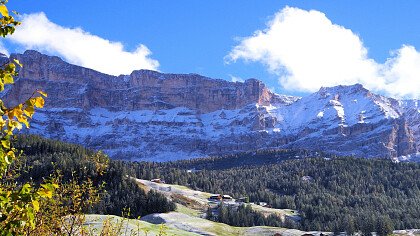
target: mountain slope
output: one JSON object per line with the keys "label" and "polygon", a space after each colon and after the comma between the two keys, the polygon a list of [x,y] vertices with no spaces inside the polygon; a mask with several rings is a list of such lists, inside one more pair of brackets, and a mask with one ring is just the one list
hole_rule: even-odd
{"label": "mountain slope", "polygon": [[56,57],[47,56],[34,51],[27,51],[23,54],[12,54],[11,58],[18,58],[24,65],[14,86],[8,88],[2,97],[12,105],[30,96],[35,89],[43,89],[49,94],[45,108],[35,114],[30,132],[61,140],[82,144],[95,149],[101,149],[113,157],[134,160],[143,160],[162,161],[244,151],[267,148],[305,148],[315,150],[321,150],[343,155],[354,155],[366,157],[394,157],[416,153],[419,148],[419,109],[415,100],[401,101],[373,94],[359,85],[322,88],[318,92],[303,98],[274,94],[261,81],[250,79],[242,83],[209,78],[194,74],[167,74],[145,70],[135,71],[129,75],[111,76],[89,69],[69,64]]}

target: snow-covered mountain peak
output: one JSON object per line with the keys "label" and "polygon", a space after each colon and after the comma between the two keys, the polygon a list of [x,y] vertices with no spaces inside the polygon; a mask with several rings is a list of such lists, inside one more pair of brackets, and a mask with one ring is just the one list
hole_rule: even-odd
{"label": "snow-covered mountain peak", "polygon": [[356,83],[358,84],[350,85],[340,85],[332,87],[321,87],[317,94],[319,94],[319,96],[323,97],[331,95],[335,96],[340,95],[352,95],[357,94],[361,95],[365,95],[370,92],[360,84]]}
{"label": "snow-covered mountain peak", "polygon": [[238,152],[266,148],[300,148],[326,151],[342,155],[354,155],[366,157],[395,157],[416,153],[420,148],[420,114],[417,100],[400,101],[372,93],[360,84],[322,88],[317,92],[301,98],[273,93],[260,80],[252,79],[235,83],[194,74],[170,74],[147,70],[134,71],[129,75],[113,76],[64,62],[59,57],[50,57],[34,51],[28,51],[23,54],[13,54],[25,65],[21,70],[14,86],[10,87],[2,95],[6,101],[17,101],[30,96],[35,89],[42,89],[48,93],[45,108],[36,112],[30,132],[85,145],[95,149],[101,149],[115,158],[125,158],[133,160],[145,159],[155,161],[169,160]]}

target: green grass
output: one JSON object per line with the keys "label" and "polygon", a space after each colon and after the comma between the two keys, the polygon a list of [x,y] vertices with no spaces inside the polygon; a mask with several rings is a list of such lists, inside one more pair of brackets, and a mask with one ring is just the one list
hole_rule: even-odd
{"label": "green grass", "polygon": [[165,225],[162,230],[162,225],[157,224],[153,224],[139,220],[133,219],[128,219],[116,216],[110,215],[93,215],[86,215],[86,228],[89,228],[89,230],[93,230],[99,234],[103,228],[103,224],[106,220],[110,220],[111,225],[115,228],[119,228],[118,235],[131,236],[141,236],[145,235],[150,236],[158,235],[162,231],[168,235],[184,235],[188,236],[199,235],[194,233],[182,230]]}
{"label": "green grass", "polygon": [[177,207],[176,212],[182,213],[187,215],[195,217],[199,217],[202,212],[201,212],[198,210],[192,209],[185,206],[181,204],[176,203]]}

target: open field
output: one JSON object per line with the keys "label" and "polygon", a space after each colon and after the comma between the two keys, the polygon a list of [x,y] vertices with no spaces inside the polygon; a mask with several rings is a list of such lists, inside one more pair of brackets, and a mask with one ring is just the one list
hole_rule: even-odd
{"label": "open field", "polygon": [[[186,206],[187,208],[197,210],[191,214],[197,216],[197,211],[203,213],[204,213],[209,205],[216,205],[215,201],[209,201],[208,198],[214,193],[210,193],[193,190],[187,187],[178,185],[174,185],[162,183],[157,183],[146,180],[140,179],[136,179],[140,186],[147,191],[153,189],[162,193],[169,198],[176,202],[180,205]],[[253,209],[266,215],[272,214],[276,214],[282,217],[289,217],[292,219],[298,219],[299,217],[296,210],[288,209],[279,209],[264,207],[259,205],[251,204]],[[231,204],[235,204],[232,200]]]}
{"label": "open field", "polygon": [[[222,223],[214,222],[203,218],[208,205],[215,204],[207,199],[213,194],[194,190],[184,186],[156,183],[146,180],[136,179],[140,187],[147,191],[153,189],[162,193],[169,198],[177,202],[177,208],[176,212],[162,213],[151,214],[143,217],[139,220],[135,219],[126,219],[118,216],[86,215],[86,227],[97,232],[101,230],[106,222],[110,223],[118,233],[118,235],[128,236],[141,235],[149,236],[160,235],[164,232],[168,235],[204,235],[219,236],[274,235],[297,236],[306,234],[318,236],[322,234],[325,235],[334,235],[330,232],[320,232],[318,231],[306,232],[294,229],[289,229],[277,227],[258,226],[250,227],[238,227],[232,226]],[[289,209],[279,209],[269,208],[254,204],[251,204],[252,208],[265,214],[270,214],[274,213],[286,217],[294,218],[299,217],[297,211]],[[401,230],[393,232],[396,235],[420,235],[420,230]]]}
{"label": "open field", "polygon": [[[99,233],[102,229],[106,221],[109,221],[113,227],[117,228],[118,235],[129,236],[145,235],[150,236],[159,235],[163,225],[163,231],[168,235],[210,235],[219,236],[254,235],[273,235],[277,234],[294,236],[305,234],[302,231],[289,229],[263,226],[249,227],[235,227],[220,223],[219,223],[177,212],[171,212],[169,213],[153,214],[145,216],[141,220],[131,219],[127,219],[116,216],[94,215],[86,215],[86,227]],[[316,232],[312,232],[313,234],[317,234]]]}

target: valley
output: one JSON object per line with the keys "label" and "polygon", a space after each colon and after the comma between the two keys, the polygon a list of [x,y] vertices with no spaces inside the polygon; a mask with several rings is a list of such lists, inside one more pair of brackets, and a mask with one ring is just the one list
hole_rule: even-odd
{"label": "valley", "polygon": [[[414,230],[398,232],[418,232],[413,229],[419,228],[420,180],[420,168],[418,163],[398,163],[384,159],[368,159],[348,157],[338,157],[326,154],[301,150],[265,150],[171,162],[130,162],[110,159],[108,166],[103,175],[91,174],[95,164],[85,157],[96,153],[83,147],[31,135],[20,137],[14,145],[25,153],[23,173],[18,180],[23,181],[31,180],[38,182],[58,170],[63,174],[63,183],[70,180],[74,170],[79,170],[77,176],[82,179],[95,179],[94,185],[100,186],[104,180],[105,191],[99,202],[86,210],[86,226],[100,230],[108,219],[120,226],[122,221],[127,231],[136,230],[136,225],[158,234],[162,223],[167,227],[165,232],[172,232],[176,235],[200,234],[205,235],[272,235],[276,233],[288,235],[317,234],[325,232],[377,231],[381,222],[385,222],[388,230]],[[208,198],[215,194],[230,195],[235,199],[248,198],[250,203],[238,203],[234,200],[227,200],[224,205]],[[208,220],[210,210],[212,220]],[[130,214],[124,213],[129,209]]]}
{"label": "valley", "polygon": [[115,3],[76,0],[66,4],[52,1],[29,3],[16,1],[0,0],[0,172],[0,236],[253,236],[420,236],[420,61],[418,19],[420,4],[414,1],[399,4],[382,1],[339,2],[301,1],[122,1]]}

